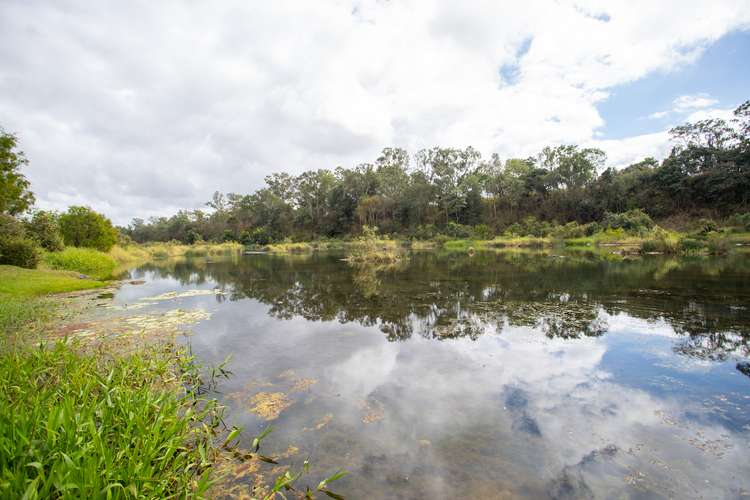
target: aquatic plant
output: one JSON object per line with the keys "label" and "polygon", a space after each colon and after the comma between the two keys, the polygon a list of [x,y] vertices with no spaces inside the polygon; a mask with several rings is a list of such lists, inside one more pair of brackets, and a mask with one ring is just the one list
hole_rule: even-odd
{"label": "aquatic plant", "polygon": [[113,357],[78,354],[71,345],[59,341],[51,349],[44,346],[5,351],[0,356],[0,451],[0,495],[6,498],[107,497],[142,497],[155,498],[202,495],[211,484],[206,473],[211,464],[209,454],[214,433],[220,423],[220,409],[214,401],[196,397],[195,389],[200,380],[192,360],[177,352],[165,353],[154,347],[125,357]]}

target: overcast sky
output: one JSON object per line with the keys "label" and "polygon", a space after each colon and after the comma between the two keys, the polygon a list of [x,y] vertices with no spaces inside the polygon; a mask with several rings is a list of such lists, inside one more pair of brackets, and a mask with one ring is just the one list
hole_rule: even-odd
{"label": "overcast sky", "polygon": [[660,157],[668,150],[667,128],[686,119],[724,114],[750,96],[750,0],[542,1],[501,2],[369,1],[62,1],[0,0],[0,127],[16,134],[31,163],[26,172],[41,208],[65,209],[70,204],[86,204],[110,216],[117,223],[201,206],[214,191],[251,193],[270,172],[350,166],[373,159],[384,146],[401,146],[413,153],[421,147],[473,145],[486,155],[526,156],[549,144],[570,143],[600,146],[608,152],[610,165],[621,166],[649,155]]}

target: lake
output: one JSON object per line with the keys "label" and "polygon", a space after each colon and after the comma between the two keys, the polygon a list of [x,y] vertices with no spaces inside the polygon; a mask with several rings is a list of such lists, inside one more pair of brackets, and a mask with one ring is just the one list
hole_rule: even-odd
{"label": "lake", "polygon": [[330,487],[347,498],[738,498],[750,496],[750,378],[736,369],[737,362],[748,358],[750,327],[750,260],[744,253],[724,258],[633,257],[554,252],[481,252],[473,255],[415,251],[409,259],[390,266],[351,266],[337,253],[305,255],[252,255],[209,261],[198,259],[145,265],[129,273],[144,285],[122,287],[114,298],[116,304],[131,304],[169,292],[179,292],[148,304],[149,309],[204,309],[211,317],[193,325],[186,340],[201,362],[216,365],[229,356],[230,378],[221,382],[215,394],[227,407],[226,424],[244,427],[244,446],[269,423],[275,428],[260,450],[296,468],[310,458],[312,485],[341,467],[351,473]]}

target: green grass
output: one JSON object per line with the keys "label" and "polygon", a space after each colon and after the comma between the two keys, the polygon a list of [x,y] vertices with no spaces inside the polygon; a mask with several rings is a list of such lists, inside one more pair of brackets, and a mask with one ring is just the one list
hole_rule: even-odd
{"label": "green grass", "polygon": [[60,252],[56,252],[46,253],[43,257],[43,261],[50,269],[76,271],[98,279],[105,279],[110,277],[117,264],[114,258],[107,254],[94,249],[69,247]]}
{"label": "green grass", "polygon": [[188,380],[189,372],[175,380],[169,357],[153,350],[117,358],[79,354],[67,344],[59,343],[50,349],[44,347],[5,351],[0,357],[0,498],[161,498],[200,495],[210,485],[205,471],[209,465],[207,455],[213,433],[203,424],[216,405],[199,403],[195,408],[192,393],[181,389]]}
{"label": "green grass", "polygon": [[77,290],[97,288],[106,285],[106,282],[87,279],[79,279],[77,274],[73,272],[35,269],[37,270],[24,269],[13,266],[0,265],[0,296],[4,295],[19,298],[24,298],[56,293],[68,292]]}
{"label": "green grass", "polygon": [[75,273],[60,271],[22,269],[14,266],[0,265],[0,333],[5,334],[19,330],[24,327],[32,328],[43,324],[53,318],[56,307],[55,301],[43,296],[48,294],[95,288],[106,285],[106,282],[78,279]]}

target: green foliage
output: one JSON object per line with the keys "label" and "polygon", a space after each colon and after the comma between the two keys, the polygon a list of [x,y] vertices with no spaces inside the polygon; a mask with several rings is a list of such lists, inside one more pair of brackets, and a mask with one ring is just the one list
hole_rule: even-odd
{"label": "green foliage", "polygon": [[606,228],[617,229],[622,229],[630,233],[637,234],[644,234],[653,228],[655,224],[649,215],[639,209],[634,209],[621,213],[606,213],[602,223]]}
{"label": "green foliage", "polygon": [[413,230],[412,235],[415,239],[420,240],[429,240],[433,238],[438,234],[438,230],[434,224],[426,224],[424,225],[419,225]]}
{"label": "green foliage", "polygon": [[488,225],[484,224],[477,224],[472,230],[472,237],[476,239],[483,240],[491,240],[495,236],[494,232]]}
{"label": "green foliage", "polygon": [[103,251],[108,251],[117,241],[119,235],[109,219],[87,207],[73,206],[59,217],[59,225],[66,245],[93,248]]}
{"label": "green foliage", "polygon": [[48,251],[61,251],[64,247],[64,242],[60,230],[57,215],[52,212],[39,210],[34,212],[31,220],[26,223],[26,233],[43,248]]}
{"label": "green foliage", "polygon": [[[543,148],[535,157],[501,159],[495,154],[486,159],[471,146],[463,149],[436,147],[416,152],[411,159],[405,150],[386,148],[373,162],[332,170],[311,170],[296,176],[279,173],[266,177],[266,186],[249,195],[217,193],[208,204],[213,211],[181,211],[171,217],[153,218],[147,222],[136,218],[126,230],[137,242],[178,240],[193,243],[196,231],[205,241],[221,241],[225,234],[240,235],[249,228],[265,228],[274,242],[290,237],[296,242],[355,235],[362,225],[379,226],[383,234],[397,234],[418,239],[430,239],[440,231],[454,238],[479,237],[473,227],[507,228],[507,234],[525,237],[548,237],[556,224],[599,222],[602,227],[586,226],[584,238],[606,231],[624,231],[627,237],[647,237],[653,229],[653,218],[665,218],[681,214],[714,213],[721,219],[750,206],[750,101],[737,108],[733,121],[705,120],[673,129],[674,149],[661,163],[650,157],[622,169],[604,168],[606,157],[602,151],[569,144]],[[736,220],[737,227],[750,228],[748,219]],[[572,227],[562,233],[579,234]]]}
{"label": "green foliage", "polygon": [[267,245],[273,242],[272,236],[266,227],[260,227],[254,229],[250,231],[244,231],[241,236],[241,243],[248,246],[253,245],[257,245],[262,246]]}
{"label": "green foliage", "polygon": [[587,231],[587,226],[581,225],[574,221],[573,221],[561,226],[555,227],[552,231],[552,236],[559,239],[565,239],[580,238],[588,236]]}
{"label": "green foliage", "polygon": [[544,237],[549,236],[555,226],[548,221],[541,221],[533,216],[528,216],[519,223],[516,223],[508,227],[505,232],[508,236],[523,236]]}
{"label": "green foliage", "polygon": [[698,221],[699,227],[699,231],[704,234],[717,231],[719,228],[718,224],[711,219],[703,218]]}
{"label": "green foliage", "polygon": [[110,255],[91,248],[84,248],[68,247],[61,252],[47,253],[44,256],[44,263],[53,269],[60,270],[76,271],[95,278],[102,279],[111,277],[113,271],[116,265],[115,261]]}
{"label": "green foliage", "polygon": [[4,238],[0,239],[0,264],[10,265],[25,268],[32,269],[36,267],[39,260],[39,253],[37,243],[27,238],[19,237],[13,237],[11,238]]}
{"label": "green foliage", "polygon": [[747,213],[735,214],[729,218],[728,223],[732,226],[737,227],[741,229],[746,231],[750,230],[750,212],[745,212]]}
{"label": "green foliage", "polygon": [[164,498],[201,496],[210,485],[205,472],[210,464],[206,458],[206,451],[211,445],[212,432],[203,422],[210,422],[216,404],[198,401],[192,391],[179,391],[183,382],[189,389],[193,374],[185,373],[176,383],[171,383],[170,359],[156,352],[137,353],[123,358],[113,358],[76,354],[70,346],[58,342],[52,349],[41,346],[35,349],[3,350],[0,356],[0,450],[0,496],[7,498]]}
{"label": "green foliage", "polygon": [[14,135],[6,133],[0,128],[0,214],[17,215],[26,211],[34,202],[34,197],[29,189],[30,185],[28,181],[19,170],[29,163],[22,152],[17,150],[17,139]]}
{"label": "green foliage", "polygon": [[673,254],[679,253],[680,247],[679,243],[677,240],[666,235],[659,234],[655,238],[643,241],[639,250],[643,253],[650,253]]}
{"label": "green foliage", "polygon": [[458,239],[470,238],[472,235],[472,228],[467,226],[450,221],[443,229],[442,233],[451,238]]}
{"label": "green foliage", "polygon": [[730,239],[721,235],[712,235],[707,239],[706,246],[709,254],[714,255],[725,255],[731,251],[731,243]]}
{"label": "green foliage", "polygon": [[680,250],[684,253],[693,253],[701,251],[705,245],[701,240],[685,237],[687,238],[682,238],[679,242],[679,246]]}

